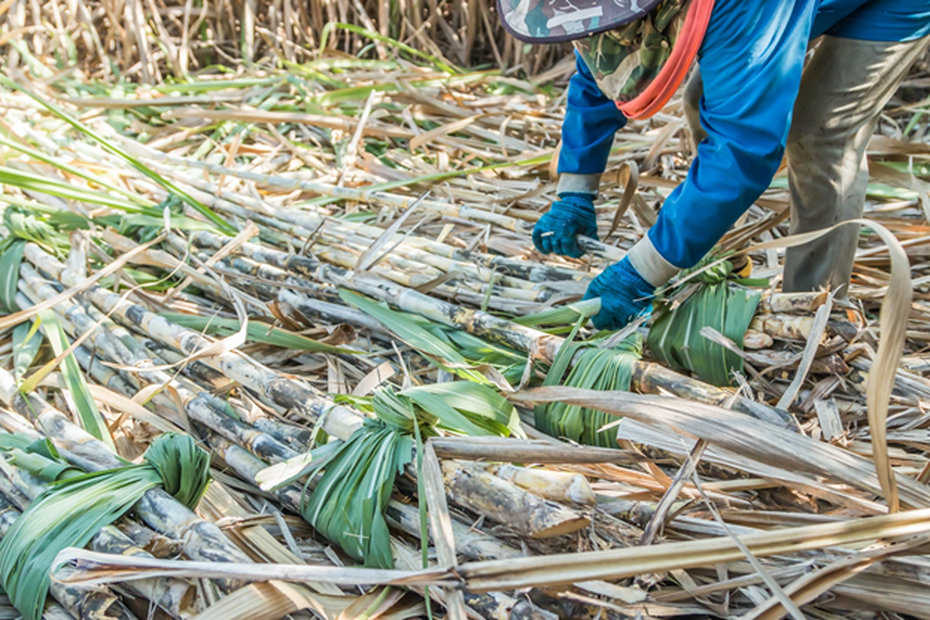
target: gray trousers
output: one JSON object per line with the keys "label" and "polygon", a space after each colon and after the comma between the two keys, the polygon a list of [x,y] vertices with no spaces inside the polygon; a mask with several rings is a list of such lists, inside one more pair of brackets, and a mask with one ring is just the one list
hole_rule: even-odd
{"label": "gray trousers", "polygon": [[[883,108],[893,95],[916,59],[927,49],[930,37],[903,43],[864,41],[824,36],[804,70],[786,148],[791,212],[790,232],[794,234],[826,228],[839,222],[862,217],[869,175],[866,150]],[[842,287],[839,296],[845,297],[852,270],[859,232],[859,226],[847,225],[809,244],[786,250],[783,290],[791,292],[816,290],[828,286],[833,290]],[[704,89],[699,70],[695,70],[685,87],[684,98],[685,112],[696,145],[708,135],[700,124],[699,105]]]}

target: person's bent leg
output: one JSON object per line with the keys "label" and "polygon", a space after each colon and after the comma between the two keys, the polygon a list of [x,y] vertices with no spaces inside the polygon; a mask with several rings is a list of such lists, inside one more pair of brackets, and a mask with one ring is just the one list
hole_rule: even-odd
{"label": "person's bent leg", "polygon": [[[883,107],[893,95],[913,63],[927,47],[930,37],[904,43],[866,41],[824,36],[804,72],[787,144],[788,174],[791,210],[791,233],[796,234],[825,228],[862,216],[869,174],[866,150]],[[830,286],[832,290],[842,287],[841,296],[845,296],[852,270],[859,232],[857,224],[842,227],[813,242],[786,251],[784,291],[808,291]]]}
{"label": "person's bent leg", "polygon": [[703,82],[701,76],[699,67],[695,66],[685,86],[683,94],[683,105],[685,116],[689,126],[692,142],[692,155],[696,155],[697,145],[707,137],[707,133],[702,126],[700,120],[700,102],[703,95]]}

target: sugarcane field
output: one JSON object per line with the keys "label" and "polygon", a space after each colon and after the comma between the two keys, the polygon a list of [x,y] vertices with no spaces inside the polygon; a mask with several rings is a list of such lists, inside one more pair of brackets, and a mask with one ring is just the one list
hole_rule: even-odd
{"label": "sugarcane field", "polygon": [[0,15],[0,619],[182,620],[379,619],[599,620],[685,618],[905,620],[930,617],[930,8],[926,0],[245,0],[2,0]]}

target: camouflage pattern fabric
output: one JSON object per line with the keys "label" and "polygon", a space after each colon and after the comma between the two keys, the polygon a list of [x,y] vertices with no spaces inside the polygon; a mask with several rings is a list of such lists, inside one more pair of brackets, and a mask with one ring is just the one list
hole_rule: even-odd
{"label": "camouflage pattern fabric", "polygon": [[641,19],[659,4],[662,0],[497,0],[498,13],[505,28],[519,40],[534,43],[552,43],[569,41],[621,27]]}
{"label": "camouflage pattern fabric", "polygon": [[690,0],[666,0],[644,17],[623,27],[573,41],[574,46],[593,75],[599,88],[605,96],[621,103],[632,100],[646,88],[656,78],[667,61],[686,17]]}

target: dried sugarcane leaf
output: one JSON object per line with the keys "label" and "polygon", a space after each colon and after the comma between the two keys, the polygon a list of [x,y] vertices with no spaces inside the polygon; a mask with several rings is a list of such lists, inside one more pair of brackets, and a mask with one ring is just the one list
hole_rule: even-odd
{"label": "dried sugarcane leaf", "polygon": [[[696,438],[706,440],[709,444],[756,461],[790,470],[802,471],[825,477],[876,494],[880,493],[883,487],[870,460],[850,452],[734,411],[671,397],[594,391],[568,387],[542,387],[512,396],[534,402],[556,402],[597,409],[618,417],[628,417],[648,426],[664,428]],[[904,504],[914,509],[930,505],[930,489],[899,473],[896,477]]]}
{"label": "dried sugarcane leaf", "polygon": [[63,550],[56,558],[56,565],[74,561],[78,568],[66,577],[58,577],[64,583],[85,584],[95,584],[144,579],[160,576],[203,578],[228,578],[240,580],[263,581],[275,579],[297,582],[323,582],[351,586],[372,584],[385,585],[420,585],[453,586],[460,585],[461,580],[444,569],[432,569],[417,571],[335,567],[330,564],[325,565],[253,564],[226,562],[165,560],[152,558],[126,557],[118,555],[92,552],[73,547]]}
{"label": "dried sugarcane leaf", "polygon": [[745,251],[749,251],[779,247],[796,247],[817,239],[844,225],[858,225],[871,227],[887,247],[891,263],[891,275],[887,293],[882,300],[880,324],[882,336],[877,354],[873,362],[874,371],[867,386],[867,409],[876,471],[881,482],[882,492],[892,512],[899,508],[898,486],[888,453],[887,438],[887,414],[896,372],[903,354],[907,324],[913,292],[908,256],[900,242],[886,227],[872,220],[858,219],[840,223],[825,229],[757,244]]}

